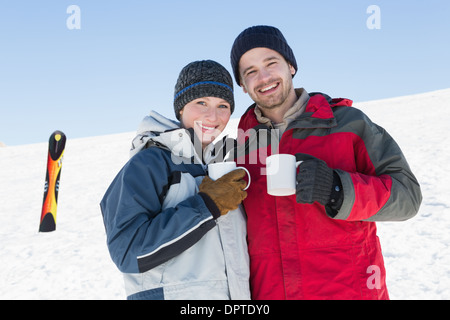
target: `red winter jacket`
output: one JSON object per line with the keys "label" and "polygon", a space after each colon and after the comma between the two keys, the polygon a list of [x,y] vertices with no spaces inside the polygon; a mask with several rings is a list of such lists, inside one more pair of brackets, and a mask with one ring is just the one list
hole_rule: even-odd
{"label": "red winter jacket", "polygon": [[[353,101],[344,99],[330,99],[321,93],[310,97],[305,112],[290,124],[279,140],[271,139],[270,129],[256,120],[254,111],[255,105],[249,108],[240,120],[238,140],[241,152],[236,156],[238,164],[247,167],[253,179],[244,203],[248,218],[248,241],[251,266],[252,299],[389,299],[385,281],[385,269],[379,240],[376,234],[376,221],[397,221],[409,219],[417,213],[422,198],[420,188],[399,147],[386,131],[373,123],[358,109],[351,107]],[[305,153],[323,160],[340,175],[343,187],[344,200],[341,208],[335,218],[330,218],[321,204],[298,204],[295,196],[275,197],[266,193],[265,158],[275,152],[292,154]]]}

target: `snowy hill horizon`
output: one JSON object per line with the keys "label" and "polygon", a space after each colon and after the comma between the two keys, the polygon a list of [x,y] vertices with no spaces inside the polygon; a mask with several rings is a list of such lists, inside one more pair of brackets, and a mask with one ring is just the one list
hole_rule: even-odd
{"label": "snowy hill horizon", "polygon": [[[38,233],[40,213],[42,204],[47,151],[47,143],[13,146],[4,146],[0,141],[0,258],[4,266],[0,276],[0,299],[125,299],[122,276],[111,260],[106,245],[106,238],[99,203],[109,185],[122,166],[128,161],[130,143],[136,132],[126,132],[117,134],[67,140],[61,177],[56,231],[51,233]],[[447,185],[450,180],[450,145],[446,137],[449,132],[448,121],[450,114],[450,88],[421,94],[359,103],[354,104],[369,116],[371,120],[387,130],[400,145],[414,173],[420,182],[424,198],[418,215],[407,222],[377,223],[387,272],[387,285],[391,299],[450,299],[450,212],[450,198]],[[226,131],[234,137],[239,119],[233,117]]]}

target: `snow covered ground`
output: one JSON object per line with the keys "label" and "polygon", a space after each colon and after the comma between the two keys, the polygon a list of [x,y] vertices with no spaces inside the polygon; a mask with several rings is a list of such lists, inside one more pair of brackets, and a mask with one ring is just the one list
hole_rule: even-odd
{"label": "snow covered ground", "polygon": [[[51,233],[37,233],[38,229],[45,174],[47,143],[0,148],[0,260],[2,264],[0,275],[0,299],[124,299],[122,275],[117,271],[108,254],[99,203],[105,191],[116,174],[127,160],[130,142],[135,132],[121,134],[68,140],[62,170],[56,231]],[[421,185],[424,198],[419,214],[411,221],[395,223],[379,223],[378,228],[386,264],[388,283],[391,299],[450,299],[450,193],[447,186],[450,182],[450,144],[447,137],[450,114],[450,89],[417,95],[355,104],[375,122],[387,129],[400,145]],[[236,127],[237,119],[233,119],[229,131]]]}

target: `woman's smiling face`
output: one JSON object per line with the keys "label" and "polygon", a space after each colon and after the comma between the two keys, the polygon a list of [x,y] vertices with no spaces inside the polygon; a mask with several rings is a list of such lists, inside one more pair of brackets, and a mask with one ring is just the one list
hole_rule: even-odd
{"label": "woman's smiling face", "polygon": [[193,128],[196,135],[201,141],[204,148],[218,137],[225,128],[231,116],[231,106],[226,100],[215,97],[203,97],[194,100],[185,105],[183,109],[180,112],[182,126],[187,129]]}

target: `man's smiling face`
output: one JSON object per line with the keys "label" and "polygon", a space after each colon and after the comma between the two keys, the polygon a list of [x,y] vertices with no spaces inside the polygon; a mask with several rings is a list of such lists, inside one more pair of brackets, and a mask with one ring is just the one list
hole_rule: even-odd
{"label": "man's smiling face", "polygon": [[241,82],[244,92],[249,94],[252,99],[260,107],[264,109],[272,109],[283,105],[286,101],[290,93],[293,89],[292,77],[295,73],[294,67],[287,62],[282,55],[275,51],[267,48],[255,48],[246,52],[241,58],[239,64],[239,70]]}

